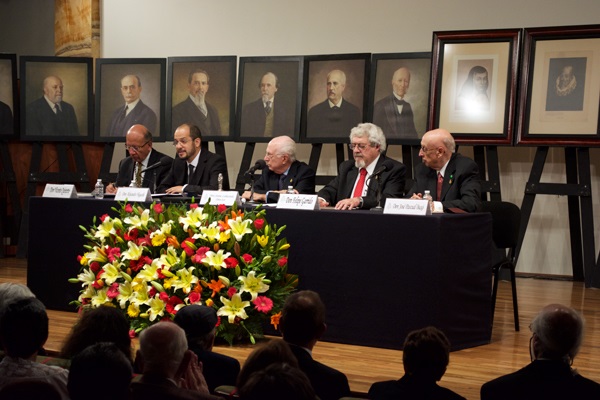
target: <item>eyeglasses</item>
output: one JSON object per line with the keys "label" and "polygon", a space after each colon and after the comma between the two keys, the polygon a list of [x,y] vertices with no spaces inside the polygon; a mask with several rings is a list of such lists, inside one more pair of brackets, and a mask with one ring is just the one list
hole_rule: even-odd
{"label": "eyeglasses", "polygon": [[428,153],[430,151],[435,150],[435,148],[428,149],[424,146],[420,146],[422,147],[420,148],[421,152],[426,153]]}
{"label": "eyeglasses", "polygon": [[264,158],[271,159],[276,156],[283,156],[283,154],[276,154],[266,153]]}
{"label": "eyeglasses", "polygon": [[140,146],[130,145],[125,145],[125,149],[129,151],[131,151],[140,152],[138,151],[150,142],[151,141],[148,141],[146,142]]}
{"label": "eyeglasses", "polygon": [[174,140],[172,144],[173,146],[177,146],[178,144],[185,145],[192,140],[185,138],[178,141],[179,140]]}
{"label": "eyeglasses", "polygon": [[357,148],[362,151],[363,150],[364,150],[368,147],[372,145],[368,144],[358,144],[352,143],[348,145],[350,150],[354,151],[355,148]]}

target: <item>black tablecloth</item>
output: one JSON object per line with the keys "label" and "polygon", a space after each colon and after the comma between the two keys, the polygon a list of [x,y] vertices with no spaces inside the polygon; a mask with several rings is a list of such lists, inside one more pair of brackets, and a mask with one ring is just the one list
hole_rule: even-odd
{"label": "black tablecloth", "polygon": [[[491,217],[488,213],[423,216],[394,216],[365,211],[338,211],[332,210],[310,211],[267,209],[267,218],[270,223],[287,226],[283,233],[290,242],[289,271],[300,275],[299,289],[312,289],[320,294],[327,307],[327,331],[323,339],[334,342],[399,349],[408,331],[430,325],[441,328],[451,340],[453,350],[489,343],[491,336]],[[50,309],[75,310],[68,303],[77,298],[80,287],[66,281],[79,273],[78,255],[83,253],[84,237],[79,225],[90,227],[93,217],[108,213],[118,204],[109,200],[79,199],[62,199],[31,197],[30,202],[30,221],[28,267],[28,286]]]}

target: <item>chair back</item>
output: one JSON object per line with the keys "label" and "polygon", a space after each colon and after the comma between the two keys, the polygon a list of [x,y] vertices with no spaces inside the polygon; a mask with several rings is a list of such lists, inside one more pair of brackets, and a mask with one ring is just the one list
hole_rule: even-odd
{"label": "chair back", "polygon": [[493,228],[492,232],[493,240],[496,247],[504,249],[508,248],[513,249],[517,246],[519,235],[521,216],[521,212],[518,206],[512,203],[503,201],[487,201],[482,203],[482,212],[491,212]]}

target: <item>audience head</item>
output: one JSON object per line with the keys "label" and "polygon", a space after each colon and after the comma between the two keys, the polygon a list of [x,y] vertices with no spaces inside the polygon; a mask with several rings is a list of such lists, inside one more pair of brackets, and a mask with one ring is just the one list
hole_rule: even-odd
{"label": "audience head", "polygon": [[63,346],[61,354],[63,358],[72,358],[87,347],[100,342],[110,342],[115,344],[118,349],[130,360],[132,359],[131,348],[131,340],[129,334],[130,325],[127,319],[122,312],[113,307],[107,306],[102,306],[95,308],[90,308],[84,309],[80,319],[73,327]]}
{"label": "audience head", "polygon": [[264,370],[269,365],[277,363],[285,363],[294,367],[298,367],[297,359],[285,341],[277,339],[273,339],[268,342],[260,346],[253,350],[246,360],[238,376],[237,384],[236,385],[238,388],[244,385],[253,373]]}
{"label": "audience head", "polygon": [[532,359],[545,358],[543,359],[563,360],[571,364],[578,353],[583,339],[584,322],[582,316],[572,308],[561,304],[550,304],[542,309],[533,320],[530,327],[532,334],[530,349]]}
{"label": "audience head", "polygon": [[287,170],[294,161],[296,161],[296,145],[293,139],[288,136],[279,136],[274,138],[268,143],[264,160],[270,170],[277,174],[281,174]]}
{"label": "audience head", "polygon": [[423,379],[434,381],[439,381],[445,373],[449,360],[450,343],[443,332],[434,327],[428,327],[410,332],[405,339],[403,350],[403,362],[405,373],[409,375]]}
{"label": "audience head", "polygon": [[286,363],[276,363],[252,374],[243,386],[239,387],[239,395],[241,400],[278,400],[282,399],[291,400],[315,400],[316,396],[308,378],[301,370]]}
{"label": "audience head", "polygon": [[180,159],[186,160],[188,162],[192,162],[199,152],[200,152],[202,139],[200,130],[196,125],[188,124],[183,124],[178,127],[174,133],[174,139],[173,144],[175,147],[177,155]]}
{"label": "audience head", "polygon": [[215,330],[218,320],[215,310],[211,307],[193,304],[180,308],[174,318],[174,322],[185,331],[186,338],[189,346],[193,344],[199,346],[203,349],[209,351],[212,349],[215,337]]}
{"label": "audience head", "polygon": [[170,378],[175,376],[187,350],[187,342],[184,330],[174,323],[166,321],[150,326],[141,332],[139,339],[140,349],[140,353],[142,360],[144,375],[149,373]]}
{"label": "audience head", "polygon": [[[68,389],[71,400],[100,400],[108,397],[119,400],[125,400],[129,398],[129,386],[133,372],[131,362],[114,343],[100,342],[86,348],[73,357],[70,366],[68,382]],[[98,390],[94,389],[100,378],[111,386],[105,390]],[[110,397],[106,391],[110,391]]]}
{"label": "audience head", "polygon": [[0,311],[4,305],[12,301],[17,299],[31,297],[36,297],[27,286],[19,283],[6,282],[0,284]]}
{"label": "audience head", "polygon": [[421,140],[421,148],[418,155],[422,158],[422,162],[428,167],[439,171],[446,163],[455,151],[455,142],[450,132],[444,129],[435,129],[425,133]]}
{"label": "audience head", "polygon": [[52,383],[41,380],[37,378],[21,378],[13,381],[3,386],[0,390],[0,399],[5,400],[43,399],[46,400],[62,400],[62,395],[58,388]]}
{"label": "audience head", "polygon": [[0,318],[0,342],[3,344],[6,354],[12,357],[28,359],[36,355],[38,350],[43,346],[48,337],[48,318],[45,307],[40,300],[33,297],[17,299],[6,305],[2,311]]}
{"label": "audience head", "polygon": [[284,339],[289,343],[308,348],[312,348],[316,342],[326,330],[325,319],[325,306],[320,297],[315,291],[305,290],[294,293],[288,297],[284,305],[280,321],[280,328]]}
{"label": "audience head", "polygon": [[352,129],[350,135],[350,147],[352,151],[355,162],[357,168],[363,168],[369,166],[386,148],[386,139],[380,127],[371,123],[361,123]]}

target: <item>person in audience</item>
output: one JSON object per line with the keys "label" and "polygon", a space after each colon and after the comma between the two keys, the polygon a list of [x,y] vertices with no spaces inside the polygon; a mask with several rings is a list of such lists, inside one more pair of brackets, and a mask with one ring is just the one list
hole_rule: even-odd
{"label": "person in audience", "polygon": [[17,299],[29,297],[36,297],[27,286],[19,283],[6,282],[4,283],[0,283],[0,311],[7,304]]}
{"label": "person in audience", "polygon": [[120,80],[121,88],[120,86],[122,96],[125,103],[116,108],[111,117],[108,130],[106,136],[111,137],[124,137],[130,127],[136,124],[144,125],[148,129],[155,132],[157,127],[157,117],[155,112],[141,100],[142,84],[138,75],[126,75]]}
{"label": "person in audience", "polygon": [[477,212],[481,207],[481,186],[478,166],[473,160],[455,152],[456,145],[450,132],[444,129],[435,129],[425,133],[421,140],[421,148],[418,155],[422,158],[422,164],[418,165],[414,173],[415,183],[406,197],[417,199],[421,199],[425,190],[430,190],[433,200],[441,203],[444,211],[455,212],[459,209],[467,212]]}
{"label": "person in audience", "polygon": [[139,381],[132,382],[130,386],[132,396],[132,400],[163,399],[185,400],[190,399],[220,399],[209,394],[207,385],[202,373],[202,364],[198,362],[197,356],[192,352],[187,350],[188,346],[184,330],[174,323],[167,321],[162,321],[143,330],[139,338],[140,348],[137,355],[141,360],[143,374]]}
{"label": "person in audience", "polygon": [[275,363],[268,366],[264,369],[253,373],[242,387],[239,388],[239,397],[243,400],[313,400],[318,399],[307,377],[301,370],[286,363]]}
{"label": "person in audience", "polygon": [[5,400],[25,400],[32,399],[55,400],[62,400],[61,394],[55,384],[44,381],[37,380],[36,378],[21,378],[23,379],[16,380],[6,385],[0,389],[0,399]]}
{"label": "person in audience", "polygon": [[[338,170],[338,176],[318,192],[320,207],[326,207],[331,205],[340,210],[347,210],[361,208],[372,208],[378,205],[377,193],[379,184],[382,203],[388,198],[395,198],[402,197],[404,192],[406,167],[401,163],[385,156],[386,140],[381,128],[371,123],[362,123],[352,129],[350,133],[350,148],[353,153],[353,160],[348,160],[341,163]],[[373,177],[375,172],[381,173],[378,181]]]}
{"label": "person in audience", "polygon": [[213,351],[213,347],[216,334],[216,327],[218,319],[216,312],[213,308],[202,305],[191,304],[181,308],[174,317],[174,322],[184,330],[188,345],[188,349],[194,352],[203,366],[203,374],[206,380],[210,392],[213,393],[215,388],[222,385],[235,386],[238,375],[240,371],[240,363],[236,359]]}
{"label": "person in audience", "polygon": [[62,346],[61,357],[68,359],[72,358],[89,346],[101,342],[110,342],[115,344],[128,359],[132,363],[131,339],[129,335],[130,326],[128,320],[121,311],[113,307],[107,306],[100,306],[100,307],[84,309],[80,319],[72,328],[70,333]]}
{"label": "person in audience", "polygon": [[573,362],[580,349],[583,340],[584,324],[582,316],[572,308],[561,304],[550,304],[543,308],[534,318],[530,326],[532,333],[529,349],[532,362],[523,368],[510,374],[502,376],[484,384],[481,389],[481,400],[506,399],[564,399],[568,398],[577,399],[587,399],[600,398],[600,384],[584,377],[571,367]]}
{"label": "person in audience", "polygon": [[32,297],[26,297],[11,302],[5,306],[0,315],[0,337],[5,356],[0,363],[0,389],[6,385],[24,378],[33,378],[37,380],[47,382],[55,386],[65,400],[69,398],[67,389],[68,371],[60,367],[47,365],[35,362],[38,351],[44,344],[48,337],[48,317],[45,307],[39,299]]}
{"label": "person in audience", "polygon": [[443,332],[434,327],[427,327],[409,333],[404,341],[403,354],[404,376],[398,380],[383,381],[373,383],[368,392],[370,400],[381,400],[405,398],[416,399],[437,399],[441,400],[462,399],[465,398],[446,388],[440,387],[437,383],[445,373],[449,360],[450,343]]}
{"label": "person in audience", "polygon": [[283,340],[277,339],[272,339],[253,350],[247,358],[238,377],[236,384],[237,388],[244,386],[252,374],[256,372],[262,371],[272,364],[286,364],[296,368],[299,367],[298,361],[291,349],[289,344]]}
{"label": "person in audience", "polygon": [[28,104],[26,108],[26,121],[25,130],[28,135],[59,136],[79,136],[79,130],[76,113],[74,107],[63,99],[64,95],[64,86],[61,78],[57,76],[47,76],[43,82],[43,96]]}
{"label": "person in audience", "polygon": [[316,292],[304,289],[289,296],[284,305],[280,321],[280,329],[284,339],[290,346],[291,351],[296,357],[300,368],[308,377],[316,393],[321,400],[337,399],[349,395],[350,391],[347,377],[341,372],[323,364],[313,359],[312,354],[313,349],[319,339],[324,333],[326,329],[325,318],[325,306]]}
{"label": "person in audience", "polygon": [[225,160],[221,155],[211,153],[210,151],[201,149],[202,138],[200,129],[196,125],[184,124],[175,129],[173,144],[177,152],[177,156],[172,165],[171,168],[157,190],[158,193],[177,194],[186,193],[195,195],[199,195],[205,190],[216,190],[219,188],[218,177],[221,173],[224,179],[227,175],[227,168]]}
{"label": "person in audience", "polygon": [[[131,362],[114,343],[100,342],[86,348],[73,357],[69,370],[68,389],[71,400],[100,400],[104,399],[125,400],[129,399],[129,387],[133,372]],[[103,384],[97,388],[100,378]]]}
{"label": "person in audience", "polygon": [[137,124],[132,126],[127,133],[125,141],[125,147],[130,155],[120,161],[116,182],[106,185],[106,193],[112,194],[116,193],[118,187],[128,187],[133,181],[136,187],[150,188],[152,193],[164,178],[169,170],[170,164],[166,164],[147,172],[141,172],[145,169],[160,162],[164,157],[172,161],[172,158],[158,151],[153,149],[152,133],[145,126]]}
{"label": "person in audience", "polygon": [[[252,200],[271,203],[276,203],[279,198],[279,194],[285,193],[290,185],[294,188],[294,193],[307,194],[314,194],[315,190],[315,172],[306,163],[296,160],[296,144],[292,138],[288,136],[279,136],[274,138],[268,143],[264,160],[268,168],[263,169],[261,177],[255,182],[254,186],[255,192]],[[250,191],[245,191],[242,197],[250,201]]]}

